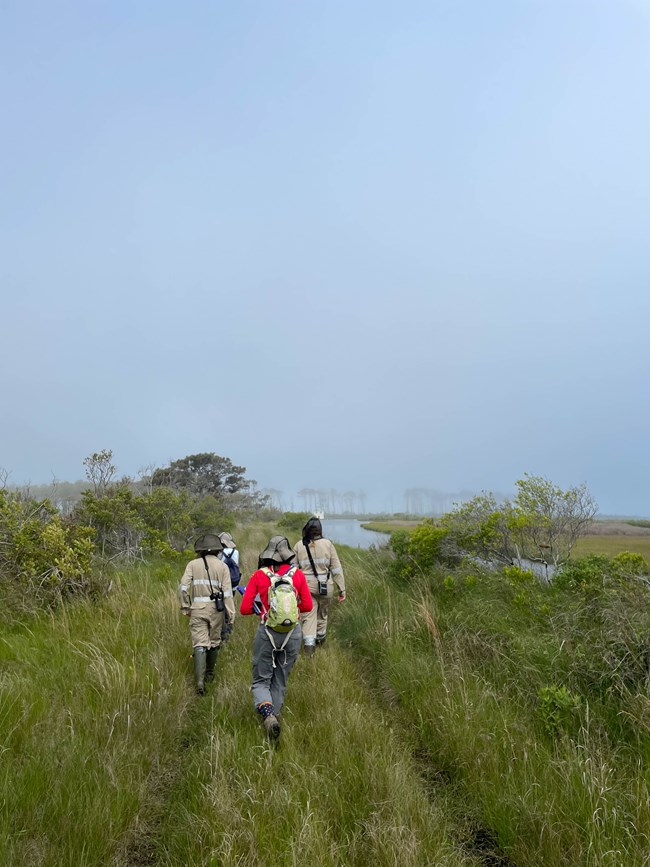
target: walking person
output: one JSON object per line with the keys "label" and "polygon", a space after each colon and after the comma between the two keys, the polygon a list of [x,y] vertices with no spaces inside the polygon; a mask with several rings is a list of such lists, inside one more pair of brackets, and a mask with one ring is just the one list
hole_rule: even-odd
{"label": "walking person", "polygon": [[302,529],[302,539],[295,545],[296,563],[305,575],[313,601],[312,610],[303,618],[302,627],[305,655],[313,656],[316,651],[316,647],[324,645],[326,638],[329,608],[334,596],[341,602],[346,599],[345,581],[342,567],[335,547],[331,541],[323,537],[322,524],[318,518],[312,516]]}
{"label": "walking person", "polygon": [[[239,584],[241,577],[241,572],[239,562],[239,552],[237,549],[236,544],[231,534],[227,532],[220,532],[218,536],[223,546],[223,550],[219,554],[219,559],[223,561],[229,569],[233,596]],[[230,637],[234,628],[234,615],[225,618],[221,633],[222,642],[226,642]]]}
{"label": "walking person", "polygon": [[[252,691],[254,707],[261,717],[266,733],[272,741],[280,736],[280,723],[278,717],[283,707],[288,677],[299,654],[302,638],[300,614],[311,611],[312,599],[304,574],[292,562],[295,556],[286,537],[279,535],[271,538],[265,549],[260,554],[259,567],[249,579],[241,602],[240,613],[244,615],[259,614],[260,623],[254,639],[252,665]],[[260,602],[256,603],[258,593]]]}
{"label": "walking person", "polygon": [[188,563],[182,577],[178,592],[182,615],[188,616],[192,641],[196,690],[200,696],[205,693],[205,683],[213,680],[218,652],[221,642],[221,633],[226,613],[232,621],[235,610],[229,568],[217,556],[224,549],[220,538],[215,534],[205,534],[196,540],[194,549],[199,556]]}

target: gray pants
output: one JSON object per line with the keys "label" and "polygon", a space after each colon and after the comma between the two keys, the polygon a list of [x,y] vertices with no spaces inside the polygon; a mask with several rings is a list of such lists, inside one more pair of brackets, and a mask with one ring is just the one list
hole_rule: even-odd
{"label": "gray pants", "polygon": [[[252,670],[252,684],[251,689],[255,707],[264,702],[271,702],[276,715],[281,711],[284,701],[288,677],[299,654],[302,640],[301,626],[297,623],[283,651],[273,652],[273,646],[264,626],[260,625],[255,635],[253,647]],[[269,630],[276,648],[280,648],[287,637],[287,633]],[[275,655],[275,668],[273,665]]]}

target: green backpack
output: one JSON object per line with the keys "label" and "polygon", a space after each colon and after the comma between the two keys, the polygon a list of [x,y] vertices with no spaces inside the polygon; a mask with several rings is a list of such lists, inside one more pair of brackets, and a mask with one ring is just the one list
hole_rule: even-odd
{"label": "green backpack", "polygon": [[299,621],[299,613],[296,595],[293,583],[293,576],[298,567],[292,566],[288,572],[283,575],[276,574],[270,568],[266,567],[262,570],[269,577],[271,584],[268,593],[269,605],[266,626],[276,631],[283,632],[291,632]]}

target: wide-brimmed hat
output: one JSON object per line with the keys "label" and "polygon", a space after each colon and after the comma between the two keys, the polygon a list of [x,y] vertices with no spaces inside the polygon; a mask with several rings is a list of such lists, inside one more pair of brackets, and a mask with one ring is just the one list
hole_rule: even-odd
{"label": "wide-brimmed hat", "polygon": [[218,535],[224,548],[237,548],[236,544],[232,536],[229,532],[224,531]]}
{"label": "wide-brimmed hat", "polygon": [[287,538],[277,534],[270,539],[265,549],[260,554],[260,561],[268,560],[280,564],[288,562],[295,557],[295,553],[292,549]]}
{"label": "wide-brimmed hat", "polygon": [[223,545],[219,536],[212,533],[207,533],[197,538],[194,543],[194,548],[195,552],[200,554],[205,553],[217,553],[223,550]]}

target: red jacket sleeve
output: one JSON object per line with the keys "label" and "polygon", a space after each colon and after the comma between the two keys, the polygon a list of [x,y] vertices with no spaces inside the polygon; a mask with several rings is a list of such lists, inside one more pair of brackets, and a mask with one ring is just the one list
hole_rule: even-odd
{"label": "red jacket sleeve", "polygon": [[313,607],[313,600],[304,573],[298,569],[294,574],[294,587],[298,592],[298,607],[301,613],[305,613],[311,611]]}
{"label": "red jacket sleeve", "polygon": [[258,592],[259,592],[257,582],[257,571],[250,578],[246,586],[242,599],[240,607],[240,614],[245,615],[254,614],[253,603]]}

